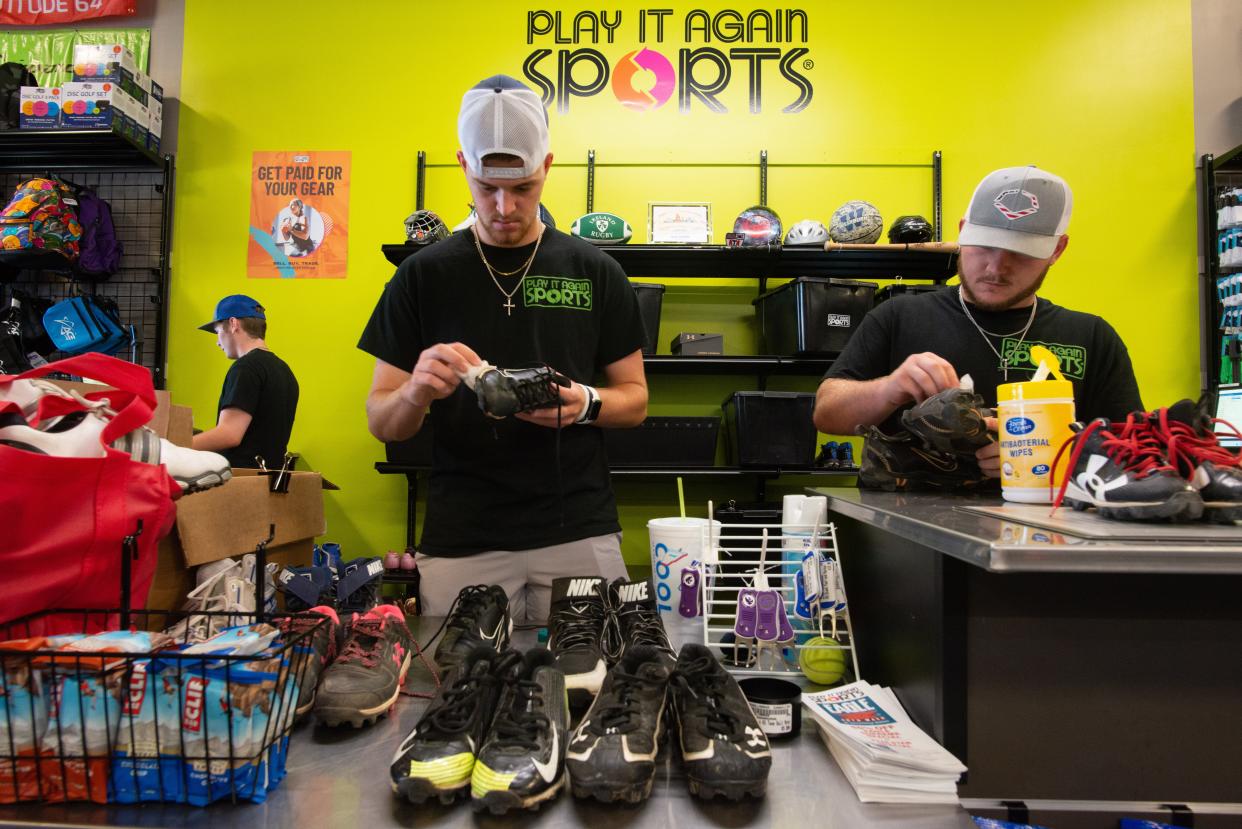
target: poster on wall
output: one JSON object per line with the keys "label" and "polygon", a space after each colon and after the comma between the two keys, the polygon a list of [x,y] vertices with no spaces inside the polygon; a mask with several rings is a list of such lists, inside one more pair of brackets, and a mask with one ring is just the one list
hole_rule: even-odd
{"label": "poster on wall", "polygon": [[131,16],[135,14],[135,0],[0,0],[0,24],[6,25],[29,26],[65,24],[83,20],[114,16]]}
{"label": "poster on wall", "polygon": [[247,260],[248,278],[346,278],[347,272],[349,186],[351,153],[347,151],[314,151],[310,152],[254,152],[252,160],[250,221]]}

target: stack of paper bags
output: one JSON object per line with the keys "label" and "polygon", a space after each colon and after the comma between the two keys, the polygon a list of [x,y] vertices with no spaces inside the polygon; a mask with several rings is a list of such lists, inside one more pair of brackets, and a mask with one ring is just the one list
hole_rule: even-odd
{"label": "stack of paper bags", "polygon": [[913,723],[889,689],[861,681],[838,688],[802,695],[802,701],[811,714],[829,750],[862,802],[895,803],[957,803],[956,782],[967,767]]}

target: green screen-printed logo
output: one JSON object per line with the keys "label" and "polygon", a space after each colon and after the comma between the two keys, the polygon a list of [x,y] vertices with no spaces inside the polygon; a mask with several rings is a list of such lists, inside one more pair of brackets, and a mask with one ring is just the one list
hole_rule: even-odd
{"label": "green screen-printed logo", "polygon": [[536,307],[562,309],[585,310],[589,311],[592,307],[593,294],[591,280],[584,280],[542,276],[529,276],[525,279],[523,289],[524,303],[525,307]]}
{"label": "green screen-printed logo", "polygon": [[1002,340],[1000,355],[1007,363],[1010,368],[1036,368],[1031,365],[1030,350],[1033,345],[1043,345],[1059,358],[1061,372],[1068,378],[1080,380],[1084,378],[1087,365],[1087,350],[1079,346],[1033,341],[1021,341],[1010,336]]}

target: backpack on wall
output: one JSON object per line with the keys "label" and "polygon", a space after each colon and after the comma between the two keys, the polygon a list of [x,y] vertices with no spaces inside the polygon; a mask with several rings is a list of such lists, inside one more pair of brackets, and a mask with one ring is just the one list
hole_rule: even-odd
{"label": "backpack on wall", "polygon": [[76,354],[91,352],[110,353],[121,347],[129,339],[123,328],[115,302],[107,297],[87,296],[75,297],[56,303],[44,313],[43,325],[54,346],[65,354]]}
{"label": "backpack on wall", "polygon": [[77,203],[68,185],[51,179],[36,178],[20,183],[8,203],[0,211],[0,264],[12,267],[66,267],[78,259],[82,230],[76,211]]}
{"label": "backpack on wall", "polygon": [[80,187],[75,189],[79,222],[82,230],[75,276],[93,281],[106,279],[118,271],[123,252],[123,244],[117,237],[110,204],[90,189]]}
{"label": "backpack on wall", "polygon": [[20,100],[20,90],[22,86],[39,86],[35,77],[22,63],[9,62],[0,65],[0,130],[19,128]]}

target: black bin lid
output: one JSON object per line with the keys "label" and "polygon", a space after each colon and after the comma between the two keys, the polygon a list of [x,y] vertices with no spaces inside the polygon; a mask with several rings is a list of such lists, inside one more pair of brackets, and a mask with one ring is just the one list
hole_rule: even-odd
{"label": "black bin lid", "polygon": [[879,283],[873,282],[827,277],[799,276],[794,278],[787,283],[762,294],[752,301],[752,305],[756,305],[763,300],[769,297],[802,284],[819,284],[832,287],[859,288],[869,289],[873,292],[878,289]]}

